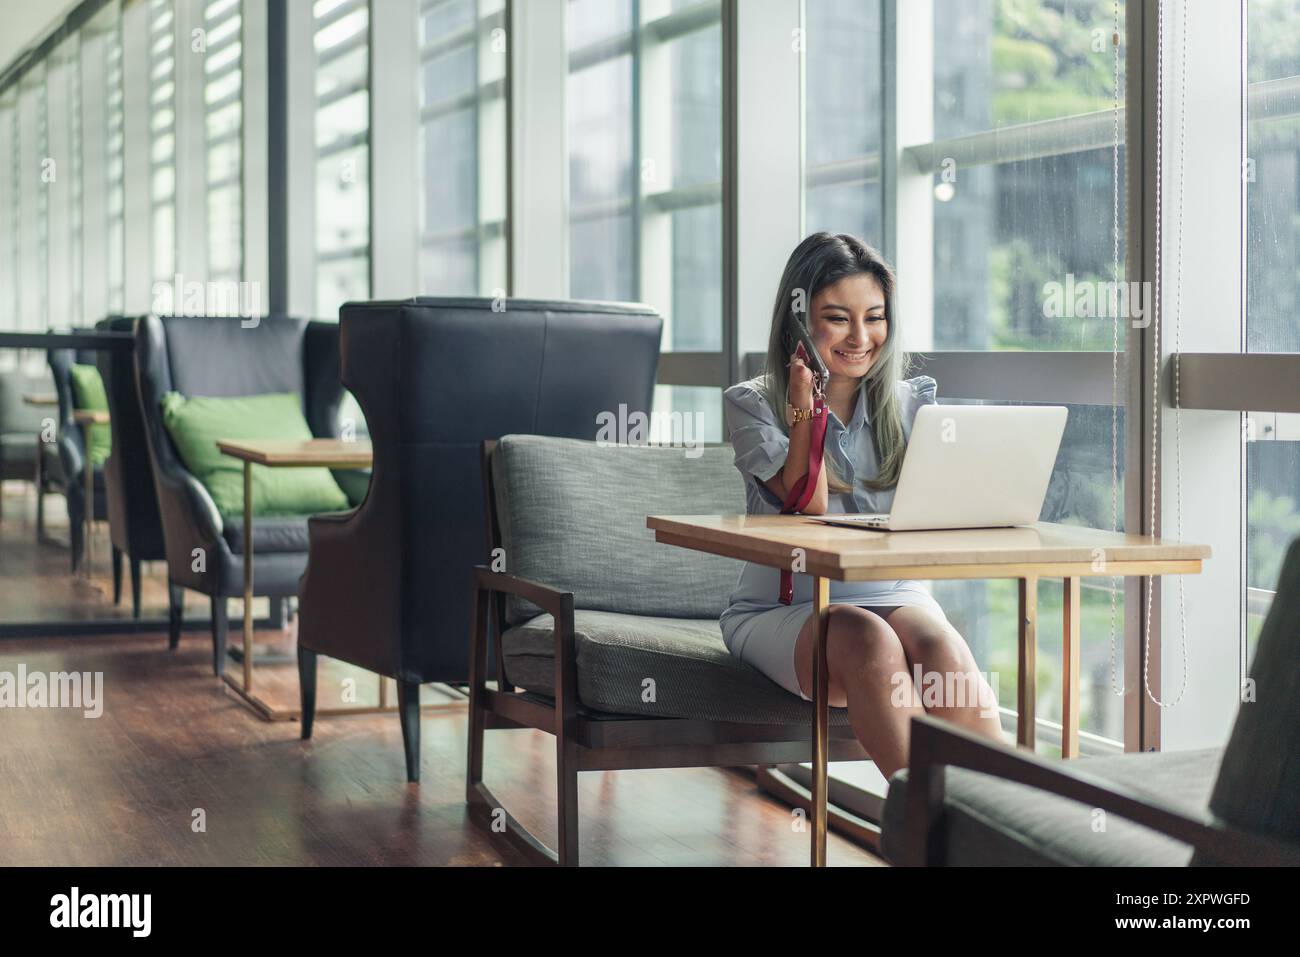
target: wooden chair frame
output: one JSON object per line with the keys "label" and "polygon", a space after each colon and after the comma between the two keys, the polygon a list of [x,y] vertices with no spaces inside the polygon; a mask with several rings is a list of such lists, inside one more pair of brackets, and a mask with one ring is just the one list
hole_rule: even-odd
{"label": "wooden chair frame", "polygon": [[1195,814],[1165,806],[1146,795],[1086,773],[1086,764],[1052,762],[1024,751],[998,745],[961,728],[927,715],[912,718],[905,814],[903,865],[930,866],[946,863],[946,835],[944,804],[946,766],[965,768],[1090,805],[1142,825],[1191,846],[1208,861],[1223,866],[1300,866],[1300,848],[1280,838],[1243,830],[1206,811]]}
{"label": "wooden chair frame", "polygon": [[[466,796],[472,817],[491,830],[494,823],[503,824],[508,842],[532,863],[577,866],[579,862],[577,775],[579,771],[793,764],[812,760],[811,724],[763,725],[694,719],[607,715],[585,709],[578,703],[573,594],[480,565],[473,570],[474,610],[471,640],[468,762]],[[558,838],[553,851],[511,816],[483,781],[484,736],[487,729],[534,728],[556,736]],[[501,636],[505,620],[506,596],[522,597],[552,615],[554,622],[554,695],[551,703],[513,687],[505,677]],[[496,443],[490,439],[483,444],[482,469],[490,553],[501,544],[491,471],[491,456]],[[870,759],[847,725],[830,728],[828,759],[834,761]],[[489,640],[495,656],[496,688],[487,686]]]}

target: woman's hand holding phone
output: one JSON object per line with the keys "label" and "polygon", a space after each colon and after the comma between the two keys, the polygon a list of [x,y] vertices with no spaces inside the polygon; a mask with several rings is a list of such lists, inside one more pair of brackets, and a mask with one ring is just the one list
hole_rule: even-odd
{"label": "woman's hand holding phone", "polygon": [[787,400],[793,408],[812,408],[813,374],[807,362],[807,354],[802,343],[798,343],[788,366],[789,372],[789,379],[787,391]]}

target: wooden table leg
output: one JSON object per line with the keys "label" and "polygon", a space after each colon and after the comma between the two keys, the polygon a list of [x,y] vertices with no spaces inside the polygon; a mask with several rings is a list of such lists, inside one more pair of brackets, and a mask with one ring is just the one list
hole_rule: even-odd
{"label": "wooden table leg", "polygon": [[36,462],[35,466],[36,500],[36,541],[38,545],[42,543],[44,524],[44,506],[43,497],[44,475],[44,443],[42,433],[38,432],[36,438]]}
{"label": "wooden table leg", "polygon": [[1033,750],[1035,745],[1036,694],[1036,655],[1037,577],[1018,579],[1019,593],[1017,704],[1017,741],[1020,746]]}
{"label": "wooden table leg", "polygon": [[1079,703],[1081,587],[1081,579],[1077,577],[1066,577],[1063,581],[1063,688],[1061,758],[1077,757],[1079,745]]}
{"label": "wooden table leg", "polygon": [[253,562],[254,558],[252,508],[252,462],[244,461],[244,504],[243,527],[244,537],[243,574],[243,673],[244,689],[247,694],[253,693]]}
{"label": "wooden table leg", "polygon": [[811,866],[826,867],[827,833],[827,787],[829,680],[827,657],[827,643],[830,600],[830,581],[816,575],[813,579],[814,611],[818,618],[817,638],[814,647],[813,668],[814,704],[812,772],[811,776],[812,832]]}

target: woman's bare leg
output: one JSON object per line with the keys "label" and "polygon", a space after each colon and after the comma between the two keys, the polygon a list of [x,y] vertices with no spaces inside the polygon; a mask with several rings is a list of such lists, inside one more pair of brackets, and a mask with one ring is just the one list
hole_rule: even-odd
{"label": "woman's bare leg", "polygon": [[[907,764],[911,718],[925,712],[915,697],[904,648],[886,620],[864,608],[847,605],[831,605],[827,647],[827,663],[830,680],[829,701],[835,707],[847,706],[851,728],[886,779]],[[804,624],[796,644],[795,667],[800,686],[806,695],[812,696],[813,653],[817,622],[815,612]]]}
{"label": "woman's bare leg", "polygon": [[[918,666],[923,675],[937,674],[943,682],[945,700],[938,706],[926,708],[929,713],[998,741],[1003,741],[995,694],[979,670],[969,646],[951,624],[924,607],[902,606],[889,611],[886,620],[897,636],[911,665]],[[947,689],[962,688],[958,700],[947,700]],[[927,679],[923,678],[917,690],[925,704]]]}

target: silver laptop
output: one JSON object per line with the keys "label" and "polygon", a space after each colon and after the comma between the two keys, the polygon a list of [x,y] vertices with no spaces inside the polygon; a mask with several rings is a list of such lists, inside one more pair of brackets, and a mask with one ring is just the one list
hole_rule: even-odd
{"label": "silver laptop", "polygon": [[1064,406],[1035,407],[930,405],[918,409],[889,515],[848,514],[809,517],[827,524],[899,531],[1010,526],[1036,523],[1039,517],[1068,415]]}

